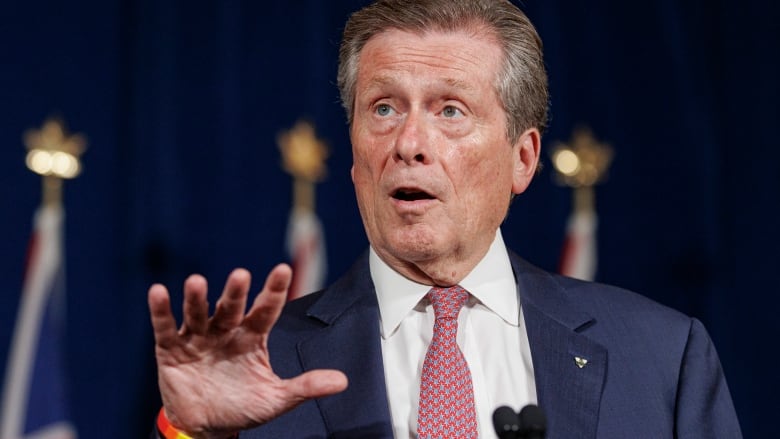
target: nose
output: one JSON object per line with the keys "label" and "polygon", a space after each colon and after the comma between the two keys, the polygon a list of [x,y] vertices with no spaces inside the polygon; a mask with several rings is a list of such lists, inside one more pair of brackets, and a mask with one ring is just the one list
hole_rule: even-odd
{"label": "nose", "polygon": [[396,160],[405,162],[408,166],[416,163],[423,164],[430,164],[432,160],[432,155],[431,146],[429,143],[430,138],[428,134],[428,130],[424,117],[413,111],[408,114],[403,123],[399,128],[399,132],[395,142],[395,156]]}

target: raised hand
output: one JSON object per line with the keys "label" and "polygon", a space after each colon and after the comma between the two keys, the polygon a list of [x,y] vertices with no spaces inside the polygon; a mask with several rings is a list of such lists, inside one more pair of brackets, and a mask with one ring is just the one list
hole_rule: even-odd
{"label": "raised hand", "polygon": [[269,273],[262,291],[256,298],[250,310],[245,314],[251,275],[246,269],[236,269],[230,274],[212,317],[208,317],[207,286],[206,279],[198,275],[191,275],[184,283],[184,321],[178,329],[170,307],[170,297],[164,285],[156,284],[149,289],[148,300],[155,338],[159,385],[166,414],[172,425],[193,437],[204,438],[227,437],[238,431],[257,426],[273,419],[308,399],[330,395],[344,390],[347,385],[346,375],[337,370],[314,370],[290,379],[281,379],[273,372],[267,346],[268,335],[283,308],[292,274],[289,266],[281,263]]}

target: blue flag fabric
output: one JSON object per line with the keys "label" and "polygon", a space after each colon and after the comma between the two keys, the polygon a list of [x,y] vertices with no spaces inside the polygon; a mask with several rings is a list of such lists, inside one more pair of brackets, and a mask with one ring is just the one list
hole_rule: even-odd
{"label": "blue flag fabric", "polygon": [[36,214],[33,234],[30,245],[23,290],[6,371],[0,420],[0,437],[4,439],[34,438],[39,439],[76,439],[76,434],[68,416],[65,383],[63,343],[64,335],[65,290],[62,234],[63,214],[60,206],[42,206]]}

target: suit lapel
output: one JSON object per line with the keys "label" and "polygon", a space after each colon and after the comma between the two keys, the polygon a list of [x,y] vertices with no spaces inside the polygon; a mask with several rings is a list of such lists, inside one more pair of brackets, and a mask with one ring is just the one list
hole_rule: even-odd
{"label": "suit lapel", "polygon": [[339,394],[316,401],[332,438],[384,437],[393,438],[391,419],[387,400],[380,341],[378,306],[368,269],[367,257],[363,257],[347,275],[336,283],[308,311],[309,316],[323,322],[326,326],[312,337],[298,343],[298,353],[305,370],[325,368],[342,370],[347,376],[349,381],[347,390]]}
{"label": "suit lapel", "polygon": [[[564,290],[551,275],[532,266],[511,252],[510,257],[516,277],[533,361],[538,402],[548,419],[548,437],[585,438],[596,437],[600,402],[606,371],[607,351],[603,346],[591,340],[583,332],[595,321],[571,303]],[[326,326],[298,344],[298,352],[304,369],[331,368],[343,371],[349,379],[349,387],[345,392],[316,400],[331,437],[393,437],[385,383],[380,343],[378,306],[369,273],[367,257],[362,257],[348,275],[337,282],[309,309],[308,315],[321,321]]]}
{"label": "suit lapel", "polygon": [[583,438],[596,437],[601,396],[606,372],[607,352],[605,348],[582,333],[594,320],[571,303],[564,290],[551,275],[534,267],[512,253],[511,258],[517,279],[522,309],[526,325],[533,363],[539,405],[546,414],[548,423],[548,437]]}

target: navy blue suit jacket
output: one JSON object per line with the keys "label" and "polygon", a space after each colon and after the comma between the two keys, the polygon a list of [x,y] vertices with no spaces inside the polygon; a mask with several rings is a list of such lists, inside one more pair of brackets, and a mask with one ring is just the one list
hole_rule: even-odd
{"label": "navy blue suit jacket", "polygon": [[[570,279],[545,272],[510,253],[524,315],[535,374],[538,402],[548,418],[548,438],[738,438],[742,436],[714,345],[700,322],[624,289]],[[291,437],[300,438],[342,438],[393,437],[380,347],[379,312],[367,258],[365,254],[348,274],[326,289],[288,304],[270,336],[271,363],[278,374],[287,378],[318,367],[343,370],[349,380],[349,388],[340,394],[307,402],[264,426],[241,433],[241,438]],[[579,368],[574,357],[588,359],[585,367]]]}

